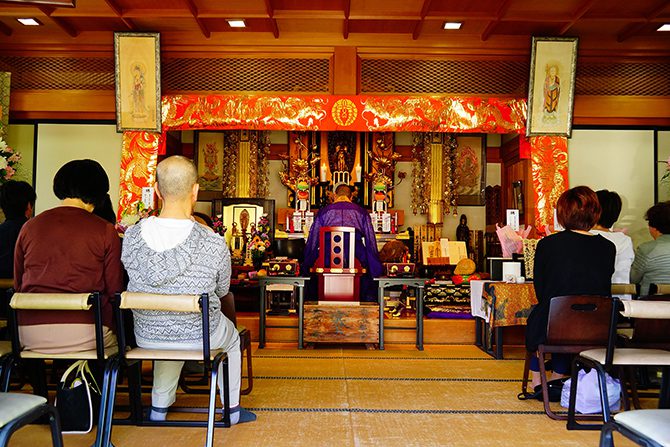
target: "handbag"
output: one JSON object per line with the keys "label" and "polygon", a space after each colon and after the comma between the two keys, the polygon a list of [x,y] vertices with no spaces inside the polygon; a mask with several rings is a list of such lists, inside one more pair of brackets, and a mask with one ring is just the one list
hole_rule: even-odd
{"label": "handbag", "polygon": [[[577,379],[577,392],[575,408],[576,411],[583,414],[591,414],[602,413],[602,408],[598,375],[596,369],[591,369],[588,373],[583,370],[579,371]],[[606,373],[606,384],[609,407],[610,411],[617,411],[620,407],[621,387],[620,382]],[[562,407],[568,408],[569,404],[571,378],[564,383],[560,401]]]}
{"label": "handbag", "polygon": [[55,405],[60,416],[62,431],[64,433],[81,434],[90,432],[97,418],[99,410],[101,398],[100,390],[86,360],[81,360],[72,364],[64,373],[58,385],[56,396]]}

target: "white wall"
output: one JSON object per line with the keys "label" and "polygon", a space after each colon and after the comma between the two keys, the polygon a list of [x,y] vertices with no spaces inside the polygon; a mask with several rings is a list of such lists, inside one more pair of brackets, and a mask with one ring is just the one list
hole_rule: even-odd
{"label": "white wall", "polygon": [[110,196],[115,210],[118,205],[122,140],[122,134],[116,132],[115,125],[69,124],[39,124],[37,140],[36,190],[37,194],[36,213],[58,206],[59,201],[53,193],[52,186],[54,175],[61,166],[70,160],[88,158],[98,161],[106,171],[110,182]]}
{"label": "white wall", "polygon": [[569,181],[570,187],[586,185],[595,190],[606,189],[615,191],[621,196],[623,204],[622,213],[614,228],[627,229],[627,233],[632,237],[634,246],[651,239],[644,216],[647,209],[654,204],[654,168],[655,170],[653,131],[649,130],[574,130],[572,136],[568,141],[569,165]]}

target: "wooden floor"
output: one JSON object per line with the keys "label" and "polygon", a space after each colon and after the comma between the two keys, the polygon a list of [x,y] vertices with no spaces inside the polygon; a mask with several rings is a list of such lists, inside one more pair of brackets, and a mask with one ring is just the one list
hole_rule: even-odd
{"label": "wooden floor", "polygon": [[[385,351],[321,346],[306,350],[276,344],[254,352],[254,388],[252,394],[242,397],[242,405],[257,413],[258,421],[225,429],[216,429],[214,445],[249,446],[486,446],[597,446],[599,433],[565,430],[565,423],[551,420],[544,415],[540,401],[517,401],[523,364],[521,349],[506,349],[506,360],[494,360],[473,346],[427,346],[423,353],[409,347],[389,346]],[[116,447],[203,446],[205,429],[158,428],[114,426],[112,438]],[[33,447],[50,445],[47,426],[30,426],[16,433],[9,445],[13,447]],[[94,439],[94,433],[86,435],[65,435],[66,447],[89,447]],[[178,404],[203,402],[207,397],[179,394]],[[618,437],[616,446],[634,445]]]}

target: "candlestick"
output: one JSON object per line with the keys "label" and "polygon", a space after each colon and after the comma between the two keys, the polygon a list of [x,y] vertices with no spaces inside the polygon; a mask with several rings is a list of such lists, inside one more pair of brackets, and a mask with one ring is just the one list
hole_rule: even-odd
{"label": "candlestick", "polygon": [[326,172],[326,166],[325,164],[321,164],[320,171],[320,180],[321,182],[325,182],[327,173]]}
{"label": "candlestick", "polygon": [[361,173],[362,173],[362,169],[360,165],[355,166],[356,180],[358,182],[362,182]]}

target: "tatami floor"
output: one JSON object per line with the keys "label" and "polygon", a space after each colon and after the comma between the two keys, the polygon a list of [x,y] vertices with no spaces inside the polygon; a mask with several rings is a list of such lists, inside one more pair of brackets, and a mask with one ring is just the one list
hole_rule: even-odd
{"label": "tatami floor", "polygon": [[[494,360],[473,346],[427,346],[423,353],[408,347],[387,346],[385,351],[323,346],[301,351],[280,346],[254,351],[254,388],[251,394],[242,398],[242,405],[256,412],[259,418],[255,423],[243,424],[227,429],[216,429],[214,445],[247,446],[485,446],[598,446],[599,432],[567,431],[563,422],[549,420],[542,411],[541,401],[517,401],[523,364],[521,350],[506,350],[506,360]],[[205,429],[114,426],[112,441],[117,447],[204,446]],[[13,447],[33,447],[51,445],[47,426],[30,426],[16,433],[9,445]],[[90,446],[95,435],[65,435],[65,445],[69,447]],[[206,396],[179,395],[178,403],[205,402]],[[618,437],[616,446],[634,445]]]}

